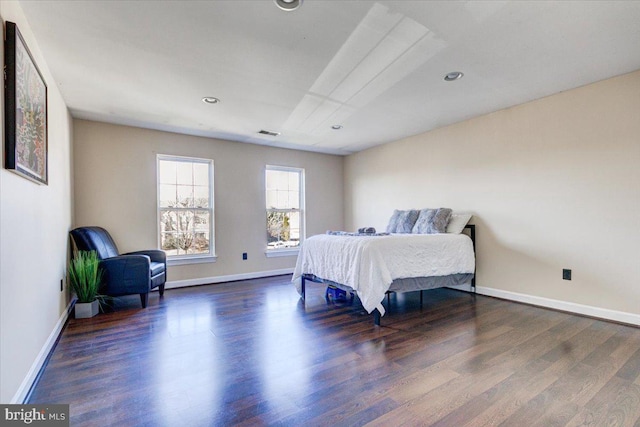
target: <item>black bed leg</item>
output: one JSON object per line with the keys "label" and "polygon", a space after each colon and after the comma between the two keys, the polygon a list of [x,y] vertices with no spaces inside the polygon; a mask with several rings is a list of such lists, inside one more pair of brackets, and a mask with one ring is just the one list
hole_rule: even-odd
{"label": "black bed leg", "polygon": [[381,315],[379,310],[377,309],[375,309],[374,312],[374,325],[376,326],[380,326],[380,321]]}
{"label": "black bed leg", "polygon": [[304,275],[302,276],[301,277],[301,284],[302,300],[304,304],[305,302],[306,292],[305,279]]}
{"label": "black bed leg", "polygon": [[423,290],[420,290],[420,307],[422,310],[423,302]]}
{"label": "black bed leg", "polygon": [[[473,224],[468,224],[463,228],[471,230],[470,231],[470,237],[472,241],[473,251],[475,257],[476,251],[476,240],[475,225]],[[476,269],[474,265],[474,274],[472,278],[471,283],[472,292],[475,294],[476,292]]]}

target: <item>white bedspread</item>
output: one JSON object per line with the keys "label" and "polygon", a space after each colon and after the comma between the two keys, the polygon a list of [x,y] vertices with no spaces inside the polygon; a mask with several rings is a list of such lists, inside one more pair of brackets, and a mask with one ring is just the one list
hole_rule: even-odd
{"label": "white bedspread", "polygon": [[305,240],[300,250],[292,280],[301,293],[300,278],[303,274],[309,274],[351,287],[356,291],[365,309],[370,313],[377,308],[383,316],[385,311],[382,302],[386,292],[394,279],[434,276],[443,276],[460,273],[474,273],[475,259],[471,238],[463,234],[393,234],[386,236],[351,236],[315,235]]}

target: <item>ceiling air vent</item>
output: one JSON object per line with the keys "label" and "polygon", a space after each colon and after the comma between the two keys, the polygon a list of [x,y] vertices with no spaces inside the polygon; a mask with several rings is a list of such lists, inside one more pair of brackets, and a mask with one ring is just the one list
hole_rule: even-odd
{"label": "ceiling air vent", "polygon": [[265,130],[260,130],[258,133],[260,134],[272,136],[277,136],[281,134],[278,132],[269,131]]}

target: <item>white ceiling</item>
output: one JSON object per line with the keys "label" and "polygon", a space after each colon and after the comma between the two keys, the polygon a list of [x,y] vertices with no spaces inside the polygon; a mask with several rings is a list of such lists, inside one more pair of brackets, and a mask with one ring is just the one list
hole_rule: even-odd
{"label": "white ceiling", "polygon": [[[347,154],[635,70],[640,69],[640,1],[339,1],[306,0],[297,11],[283,12],[271,1],[66,1],[20,1],[48,65],[74,117],[259,144],[339,154]],[[460,81],[444,82],[444,74],[458,70],[465,73]],[[221,103],[209,106],[200,100],[206,95],[221,98]],[[281,132],[277,137],[258,135],[260,129]],[[331,130],[333,124],[343,125],[343,130]]]}

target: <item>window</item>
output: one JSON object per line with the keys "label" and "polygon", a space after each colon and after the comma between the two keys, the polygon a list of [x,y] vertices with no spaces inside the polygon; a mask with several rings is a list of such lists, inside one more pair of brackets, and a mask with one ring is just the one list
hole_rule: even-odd
{"label": "window", "polygon": [[158,155],[158,202],[159,236],[160,248],[165,251],[169,259],[186,259],[193,258],[214,257],[213,210],[213,160],[203,159]]}
{"label": "window", "polygon": [[267,233],[267,255],[279,252],[285,254],[297,249],[304,237],[304,169],[271,166],[267,166],[265,176],[266,198]]}

